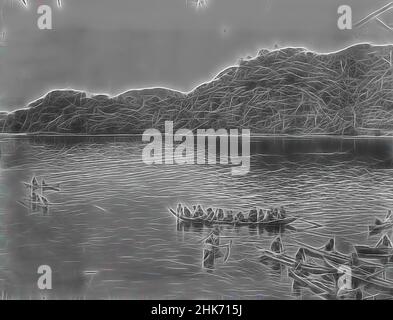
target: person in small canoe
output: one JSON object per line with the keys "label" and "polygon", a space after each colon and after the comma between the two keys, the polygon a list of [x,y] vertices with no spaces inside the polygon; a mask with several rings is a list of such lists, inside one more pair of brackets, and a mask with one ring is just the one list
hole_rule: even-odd
{"label": "person in small canoe", "polygon": [[249,222],[254,223],[258,222],[257,221],[258,212],[256,208],[252,209],[251,209],[249,213],[248,220],[249,218]]}
{"label": "person in small canoe", "polygon": [[286,211],[284,207],[282,205],[279,210],[279,218],[281,219],[285,219],[286,217]]}
{"label": "person in small canoe", "polygon": [[296,271],[301,270],[302,265],[306,262],[307,258],[307,256],[303,248],[299,248],[295,255],[295,261],[294,268]]}
{"label": "person in small canoe", "polygon": [[279,213],[278,208],[274,208],[273,214],[273,218],[275,219],[279,219]]}
{"label": "person in small canoe", "polygon": [[393,248],[393,244],[388,235],[386,234],[384,235],[383,235],[376,245],[377,248]]}
{"label": "person in small canoe", "polygon": [[209,236],[204,243],[211,246],[212,253],[214,254],[214,258],[219,258],[223,255],[220,249],[220,231],[219,227],[216,226],[213,230]]}
{"label": "person in small canoe", "polygon": [[218,247],[220,244],[220,229],[216,226],[213,230],[209,236],[205,241],[206,244],[210,244]]}
{"label": "person in small canoe", "polygon": [[34,191],[33,190],[31,197],[31,201],[36,202],[38,202],[39,201],[37,193]]}
{"label": "person in small canoe", "polygon": [[277,253],[282,253],[284,249],[283,246],[281,239],[281,237],[279,236],[272,242],[271,247],[271,251]]}
{"label": "person in small canoe", "polygon": [[304,248],[299,248],[295,255],[295,258],[296,262],[306,262],[307,258],[307,256],[305,252]]}
{"label": "person in small canoe", "polygon": [[335,241],[332,237],[325,245],[323,248],[323,250],[330,252],[335,251]]}
{"label": "person in small canoe", "polygon": [[353,252],[351,255],[349,264],[351,268],[352,267],[355,267],[360,265],[359,257],[358,257],[357,253]]}

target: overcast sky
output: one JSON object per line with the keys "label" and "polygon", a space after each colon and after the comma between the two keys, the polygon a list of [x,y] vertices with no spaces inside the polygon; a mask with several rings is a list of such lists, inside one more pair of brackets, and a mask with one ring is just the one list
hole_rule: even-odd
{"label": "overcast sky", "polygon": [[[352,5],[355,21],[389,2],[385,0],[211,0],[208,8],[197,11],[184,0],[63,0],[63,9],[57,9],[55,0],[31,0],[29,9],[22,8],[18,1],[4,0],[0,28],[6,31],[7,42],[5,47],[0,47],[0,110],[24,107],[26,103],[55,88],[71,88],[115,94],[128,89],[155,86],[163,86],[188,92],[196,85],[212,77],[225,66],[234,64],[238,59],[247,55],[255,55],[260,48],[271,48],[276,44],[280,46],[302,46],[322,52],[334,51],[357,42],[387,43],[393,41],[393,32],[389,32],[372,23],[361,29],[343,32],[337,28],[337,8],[343,4]],[[39,4],[52,4],[54,30],[38,30],[36,9]],[[390,21],[390,16],[386,15],[386,21]]]}

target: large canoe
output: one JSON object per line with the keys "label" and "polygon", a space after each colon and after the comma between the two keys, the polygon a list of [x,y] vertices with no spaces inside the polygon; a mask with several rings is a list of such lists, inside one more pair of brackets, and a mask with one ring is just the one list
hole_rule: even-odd
{"label": "large canoe", "polygon": [[292,223],[298,219],[295,217],[290,217],[282,219],[277,219],[272,221],[266,222],[248,222],[244,221],[244,222],[239,221],[233,222],[234,221],[216,220],[209,220],[201,218],[188,218],[178,215],[174,210],[170,208],[169,211],[179,220],[184,222],[197,224],[214,225],[225,225],[248,226],[263,226],[267,227],[272,226],[283,226],[288,225]]}

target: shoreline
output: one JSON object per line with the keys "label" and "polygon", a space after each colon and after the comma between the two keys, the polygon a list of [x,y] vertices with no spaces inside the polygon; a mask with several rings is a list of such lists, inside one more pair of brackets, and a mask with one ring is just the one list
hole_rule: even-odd
{"label": "shoreline", "polygon": [[[340,135],[318,134],[305,135],[267,134],[251,134],[251,139],[292,139],[296,140],[321,139],[344,140],[380,140],[393,139],[393,133],[390,135],[382,135],[378,136],[372,135]],[[47,133],[0,133],[0,138],[5,137],[71,137],[101,138],[110,137],[142,137],[143,133],[112,134],[83,134]],[[220,135],[214,135],[219,139]],[[209,137],[213,135],[205,135]]]}

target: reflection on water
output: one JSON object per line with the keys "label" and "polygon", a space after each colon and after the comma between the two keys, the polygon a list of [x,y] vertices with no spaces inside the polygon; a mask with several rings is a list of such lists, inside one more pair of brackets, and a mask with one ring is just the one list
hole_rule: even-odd
{"label": "reflection on water", "polygon": [[[0,290],[10,298],[40,298],[42,294],[37,287],[37,270],[40,265],[50,265],[53,271],[53,290],[44,294],[51,298],[161,298],[288,299],[313,297],[311,292],[294,286],[284,267],[260,263],[257,247],[267,248],[276,234],[281,233],[288,254],[293,255],[297,249],[293,244],[295,239],[318,247],[335,235],[339,251],[350,252],[353,244],[374,244],[379,236],[368,237],[367,226],[375,216],[384,216],[387,209],[393,207],[393,169],[390,140],[292,139],[265,138],[254,142],[252,148],[251,172],[244,176],[232,176],[230,167],[215,165],[162,165],[148,166],[141,162],[142,145],[137,138],[104,138],[50,137],[46,138],[2,137],[0,141],[1,151],[0,194]],[[253,206],[265,207],[285,205],[288,212],[302,218],[292,228],[274,229],[243,227],[222,227],[221,233],[224,238],[233,241],[230,257],[226,263],[216,263],[209,271],[202,267],[203,240],[210,232],[210,228],[177,223],[167,209],[181,202],[246,211]],[[26,196],[27,189],[21,182],[29,181],[34,174],[52,183],[61,183],[62,191],[47,195],[53,204],[47,215],[35,214],[16,202]],[[308,229],[305,221],[323,225],[317,229]]]}

